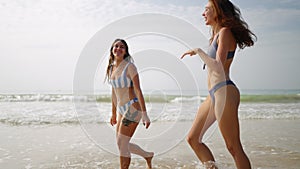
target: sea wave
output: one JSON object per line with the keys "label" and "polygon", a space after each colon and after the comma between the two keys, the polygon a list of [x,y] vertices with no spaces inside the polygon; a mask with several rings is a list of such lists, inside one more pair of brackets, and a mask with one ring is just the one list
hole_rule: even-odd
{"label": "sea wave", "polygon": [[[0,97],[0,102],[107,102],[111,102],[111,95],[83,95],[61,94],[7,94],[3,95],[3,93]],[[256,103],[260,102],[267,103],[300,103],[300,94],[281,94],[273,95],[267,94],[269,95],[241,95],[240,99],[242,103],[243,102],[252,102]],[[153,103],[153,102],[162,103],[173,103],[196,102],[200,102],[204,101],[206,97],[205,95],[201,96],[178,96],[174,95],[162,96],[144,95],[145,101]]]}
{"label": "sea wave", "polygon": [[242,119],[300,119],[300,103],[244,103],[240,105],[239,110],[239,117]]}
{"label": "sea wave", "polygon": [[[69,102],[0,102],[0,124],[15,126],[26,126],[49,125],[72,125],[93,124],[108,123],[111,115],[111,103],[101,102],[81,102],[77,103]],[[300,119],[300,103],[241,103],[239,109],[239,118],[243,120],[262,119]],[[199,104],[197,101],[200,98],[194,98],[180,104],[177,102],[159,103],[159,102],[146,103],[148,113],[153,123],[160,122],[193,121],[198,110]],[[172,100],[181,100],[175,98]]]}
{"label": "sea wave", "polygon": [[171,103],[175,103],[190,102],[199,102],[204,101],[206,97],[196,96],[192,97],[175,97],[174,99],[170,100]]}
{"label": "sea wave", "polygon": [[79,119],[69,120],[58,120],[52,121],[54,120],[40,119],[33,119],[27,120],[21,119],[10,118],[6,119],[0,119],[0,123],[12,126],[29,126],[46,125],[77,125],[81,123],[77,120]]}
{"label": "sea wave", "polygon": [[296,94],[279,94],[277,95],[241,95],[241,102],[257,102],[274,103],[299,103],[300,101],[300,95]]}
{"label": "sea wave", "polygon": [[8,94],[4,95],[0,95],[0,102],[71,102],[75,101],[88,102],[92,102],[97,100],[98,98],[100,101],[104,98],[107,102],[110,100],[110,96],[105,96],[99,95],[101,96],[91,95],[81,95],[63,94]]}

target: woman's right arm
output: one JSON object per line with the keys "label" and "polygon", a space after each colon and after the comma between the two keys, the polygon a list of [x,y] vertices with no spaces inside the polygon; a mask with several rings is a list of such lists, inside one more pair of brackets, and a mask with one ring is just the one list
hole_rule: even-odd
{"label": "woman's right arm", "polygon": [[230,46],[233,42],[234,40],[232,36],[231,30],[228,28],[222,28],[219,33],[219,41],[218,48],[216,54],[216,59],[214,59],[209,56],[200,48],[196,48],[188,51],[182,55],[181,59],[188,55],[192,56],[198,54],[203,61],[207,66],[213,70],[223,70],[223,66],[225,65],[227,58],[227,54],[230,50]]}
{"label": "woman's right arm", "polygon": [[116,117],[117,119],[116,114],[116,110],[117,100],[116,95],[113,87],[112,89],[112,98],[111,96],[112,100],[111,98],[112,102],[112,115],[110,121],[110,122],[112,126],[116,124],[117,122]]}

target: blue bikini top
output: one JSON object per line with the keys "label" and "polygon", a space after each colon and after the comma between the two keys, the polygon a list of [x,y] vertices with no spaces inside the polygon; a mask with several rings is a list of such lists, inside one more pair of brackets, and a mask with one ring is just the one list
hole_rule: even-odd
{"label": "blue bikini top", "polygon": [[[131,79],[127,77],[126,73],[127,71],[127,69],[130,63],[127,63],[127,64],[124,68],[122,72],[121,76],[116,79],[110,79],[110,84],[111,84],[113,88],[126,88],[126,87],[128,88],[133,86],[133,83]],[[110,76],[112,73],[112,67],[111,65],[110,72]]]}
{"label": "blue bikini top", "polygon": [[[215,38],[211,44],[208,49],[208,53],[207,51],[208,56],[209,56],[214,59],[216,59],[216,54],[218,46],[217,42],[219,35],[219,33],[216,38]],[[229,51],[227,55],[227,59],[230,59],[234,57],[235,51],[235,50],[233,51]],[[205,69],[206,64],[204,64],[203,69]]]}

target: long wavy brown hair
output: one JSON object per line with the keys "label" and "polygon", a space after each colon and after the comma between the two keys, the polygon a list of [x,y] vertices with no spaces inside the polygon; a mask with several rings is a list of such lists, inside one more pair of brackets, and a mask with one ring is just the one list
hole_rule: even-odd
{"label": "long wavy brown hair", "polygon": [[[254,45],[254,41],[258,40],[257,39],[256,35],[251,31],[250,32],[248,24],[242,19],[240,9],[233,4],[230,0],[210,0],[208,1],[212,3],[214,9],[215,9],[217,16],[216,20],[218,24],[222,27],[226,27],[230,28],[231,32],[232,32],[237,44],[238,45],[240,49],[244,49],[245,47],[249,47]],[[213,32],[212,37],[213,38],[215,34],[214,33],[216,32]]]}
{"label": "long wavy brown hair", "polygon": [[110,71],[110,70],[113,65],[115,57],[114,58],[113,52],[113,48],[115,43],[120,41],[120,42],[124,44],[125,48],[125,54],[123,59],[127,61],[133,61],[130,54],[129,55],[129,50],[127,42],[123,39],[115,39],[111,46],[110,50],[110,54],[109,61],[106,72],[105,80],[104,80],[105,82],[108,78],[109,81]]}

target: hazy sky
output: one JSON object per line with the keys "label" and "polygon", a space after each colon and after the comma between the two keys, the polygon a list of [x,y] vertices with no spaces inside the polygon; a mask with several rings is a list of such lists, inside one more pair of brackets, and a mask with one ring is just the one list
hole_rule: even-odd
{"label": "hazy sky", "polygon": [[[83,49],[92,37],[104,27],[126,16],[145,13],[160,13],[178,17],[194,25],[205,37],[209,37],[209,28],[205,26],[201,15],[207,1],[201,0],[125,0],[25,0],[0,0],[0,47],[1,51],[0,62],[0,93],[35,92],[72,91],[74,74],[77,62]],[[300,89],[299,67],[300,59],[298,52],[300,34],[300,0],[263,0],[241,1],[234,0],[234,3],[241,9],[242,15],[249,25],[251,30],[257,35],[258,41],[254,47],[238,51],[231,69],[231,77],[236,82],[240,89]],[[152,47],[158,47],[162,50],[171,50],[169,46],[179,46],[173,42],[162,37],[147,36],[128,39],[131,53],[138,55],[142,51],[147,48],[147,44]],[[190,65],[191,72],[195,72],[195,78],[201,89],[205,89],[205,78],[206,72],[201,69],[202,64],[200,59],[189,58],[183,61],[185,65]],[[95,78],[96,89],[103,90],[109,89],[108,85],[103,85],[104,69],[103,63],[99,63],[100,67]],[[147,85],[153,78],[149,72],[142,75],[145,89],[151,89],[151,85]],[[156,79],[168,79],[160,88],[168,88],[168,83],[177,84],[170,77],[163,74]],[[185,49],[180,47],[170,53],[179,58]],[[206,48],[207,44],[203,44],[203,40],[199,39],[199,47]],[[145,57],[151,57],[151,54],[144,53]],[[140,61],[137,57],[137,67]],[[112,44],[98,44],[109,46]],[[168,40],[170,45],[165,45]]]}

